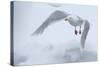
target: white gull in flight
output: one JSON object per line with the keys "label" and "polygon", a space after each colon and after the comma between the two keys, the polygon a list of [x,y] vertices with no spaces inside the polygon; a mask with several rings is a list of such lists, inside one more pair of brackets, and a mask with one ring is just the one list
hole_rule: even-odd
{"label": "white gull in flight", "polygon": [[[54,23],[58,23],[54,21],[58,21],[64,19],[64,20],[69,22],[69,24],[75,27],[75,35],[77,35],[78,31],[76,30],[76,26],[79,26],[80,27],[79,34],[81,34],[81,38],[80,42],[81,44],[81,48],[84,49],[85,45],[85,41],[89,30],[90,28],[90,22],[89,24],[88,20],[85,20],[78,16],[74,16],[71,14],[67,14],[66,12],[58,10],[55,11],[51,14],[50,15],[43,23],[44,24],[40,25],[41,26],[37,29],[36,30],[36,31],[31,34],[34,35],[38,35],[43,33],[46,28],[50,25]],[[84,28],[82,33],[81,31],[81,27],[83,24],[84,22]]]}

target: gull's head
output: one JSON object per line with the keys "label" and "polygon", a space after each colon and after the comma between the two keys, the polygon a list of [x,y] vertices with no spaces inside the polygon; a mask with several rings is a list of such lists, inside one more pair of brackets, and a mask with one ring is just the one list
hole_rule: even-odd
{"label": "gull's head", "polygon": [[75,21],[79,20],[78,16],[74,15],[68,15],[65,19],[65,21],[70,21],[74,20]]}

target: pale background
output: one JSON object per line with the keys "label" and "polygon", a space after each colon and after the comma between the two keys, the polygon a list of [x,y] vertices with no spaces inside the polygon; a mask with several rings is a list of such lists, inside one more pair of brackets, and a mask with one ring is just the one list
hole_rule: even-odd
{"label": "pale background", "polygon": [[[10,13],[9,15],[10,9],[8,8],[10,8],[9,4],[10,5],[9,1],[10,2],[9,0],[1,0],[0,5],[0,32],[1,30],[0,35],[0,67],[11,67],[9,64],[9,60],[10,54],[9,56],[10,52],[10,35],[9,37],[10,33],[10,27],[9,29],[10,25]],[[90,5],[98,5],[98,10],[100,10],[99,7],[100,7],[99,2],[99,0],[33,0],[31,1],[40,2],[44,2],[59,3],[63,3],[67,4],[66,3],[71,4],[75,4]],[[42,65],[36,67],[38,67],[42,66],[43,67],[49,67],[53,66],[52,67],[56,66],[59,67],[64,66],[62,67],[71,66],[69,67],[78,66],[76,67],[84,66],[88,66],[88,65],[92,67],[94,67],[95,65],[95,67],[99,66],[99,64],[100,62],[86,62],[84,63],[74,63],[66,64],[68,63],[64,64],[58,64],[54,65],[56,64],[52,65]],[[98,23],[100,21],[99,19]],[[98,44],[99,46],[99,43]]]}
{"label": "pale background", "polygon": [[[64,19],[61,20],[56,22],[56,23],[51,25],[47,27],[43,33],[39,36],[32,36],[32,34],[46,19],[49,15],[50,14],[56,10],[59,10],[64,11],[67,13],[74,14],[79,16],[83,19],[87,19],[89,21],[90,25],[90,30],[89,30],[87,38],[85,44],[85,52],[84,56],[85,58],[85,54],[87,58],[87,60],[84,59],[84,61],[88,61],[92,60],[91,61],[95,58],[95,54],[97,50],[97,8],[96,6],[92,6],[72,5],[66,4],[68,5],[62,4],[58,4],[58,7],[52,7],[52,5],[48,5],[48,3],[43,3],[29,2],[21,1],[23,2],[17,1],[19,2],[14,2],[14,38],[14,56],[14,60],[15,64],[20,65],[24,65],[41,64],[59,63],[61,63],[78,60],[78,59],[80,55],[79,50],[80,44],[80,40],[81,36],[79,35],[76,36],[74,33],[74,31],[75,27],[71,26],[69,23],[64,21]],[[69,56],[72,58],[65,57],[63,56]],[[23,59],[25,60],[23,61],[20,60]],[[79,29],[77,26],[77,30]],[[19,59],[21,58],[19,57],[23,57],[23,58]],[[53,3],[56,4],[58,3]],[[83,30],[83,25],[82,28]],[[92,51],[92,55],[91,53]],[[71,51],[68,51],[69,50]],[[71,60],[68,60],[69,59]]]}

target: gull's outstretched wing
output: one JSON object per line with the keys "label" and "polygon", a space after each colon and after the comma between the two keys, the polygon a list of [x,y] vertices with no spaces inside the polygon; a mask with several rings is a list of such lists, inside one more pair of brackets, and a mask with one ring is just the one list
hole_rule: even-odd
{"label": "gull's outstretched wing", "polygon": [[66,14],[66,13],[62,11],[57,10],[51,14],[43,23],[44,24],[40,25],[41,26],[37,29],[36,30],[36,31],[31,34],[33,35],[36,34],[34,35],[42,34],[45,29],[50,25],[54,23],[56,22],[54,21],[58,21],[62,19],[63,19],[69,15],[70,14]]}
{"label": "gull's outstretched wing", "polygon": [[85,46],[85,41],[90,28],[90,25],[88,21],[86,20],[85,19],[85,23],[83,32],[81,38],[81,45],[83,49]]}

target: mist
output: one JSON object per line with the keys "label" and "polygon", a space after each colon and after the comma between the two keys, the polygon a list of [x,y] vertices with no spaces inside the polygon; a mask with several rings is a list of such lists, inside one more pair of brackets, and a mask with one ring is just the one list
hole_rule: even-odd
{"label": "mist", "polygon": [[[73,5],[63,5],[63,4],[59,7],[53,7],[47,4],[38,3],[26,2],[20,2],[16,1],[18,2],[14,2],[14,45],[14,65],[31,65],[36,64],[34,65],[41,64],[53,64],[64,63],[81,62],[96,61],[97,59],[97,22],[96,24],[97,20],[96,7],[92,6]],[[85,19],[88,19],[90,23],[90,29],[88,34],[87,37],[84,50],[82,53],[80,49],[81,44],[80,43],[80,39],[81,35],[76,35],[74,34],[74,30],[75,28],[73,27],[68,23],[63,20],[63,19],[52,25],[47,28],[43,33],[43,34],[36,36],[32,36],[32,34],[47,18],[51,13],[55,11],[56,10],[61,10],[71,14],[74,14],[80,16]],[[83,10],[87,10],[86,12]],[[78,30],[80,29],[78,28],[77,28]],[[82,28],[83,30],[83,25]],[[90,11],[92,12],[89,12]]]}

